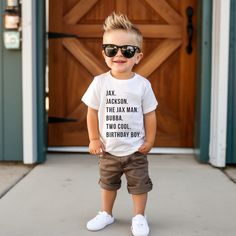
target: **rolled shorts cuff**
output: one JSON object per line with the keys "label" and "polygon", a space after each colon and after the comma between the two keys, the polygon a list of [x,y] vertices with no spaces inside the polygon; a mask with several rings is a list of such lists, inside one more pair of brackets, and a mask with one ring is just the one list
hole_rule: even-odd
{"label": "rolled shorts cuff", "polygon": [[100,187],[106,190],[110,191],[114,191],[120,189],[121,185],[122,184],[118,185],[111,185],[113,186],[104,183],[100,180],[102,179],[99,180]]}
{"label": "rolled shorts cuff", "polygon": [[137,187],[127,187],[129,194],[132,194],[137,195],[146,193],[152,190],[153,189],[153,185],[151,181],[148,185],[141,187],[143,188]]}

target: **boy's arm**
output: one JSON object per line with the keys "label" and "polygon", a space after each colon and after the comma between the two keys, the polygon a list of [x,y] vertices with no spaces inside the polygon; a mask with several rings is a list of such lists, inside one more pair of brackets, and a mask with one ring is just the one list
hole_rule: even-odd
{"label": "boy's arm", "polygon": [[145,140],[143,144],[138,150],[140,152],[144,154],[147,154],[151,149],[154,144],[156,133],[156,115],[155,110],[144,115],[144,120],[145,136]]}
{"label": "boy's arm", "polygon": [[97,155],[102,154],[105,149],[103,144],[100,139],[98,123],[98,111],[89,107],[88,106],[87,117],[87,123],[89,138],[90,142],[89,147],[89,153]]}

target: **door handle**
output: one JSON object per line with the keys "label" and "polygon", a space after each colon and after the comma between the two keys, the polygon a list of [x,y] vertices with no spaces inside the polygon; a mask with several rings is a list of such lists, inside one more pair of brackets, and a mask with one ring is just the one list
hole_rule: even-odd
{"label": "door handle", "polygon": [[186,14],[188,18],[187,30],[188,38],[188,44],[186,48],[187,53],[190,54],[191,54],[193,49],[192,50],[192,46],[193,30],[194,30],[192,20],[193,12],[193,8],[189,6],[189,7],[186,8]]}

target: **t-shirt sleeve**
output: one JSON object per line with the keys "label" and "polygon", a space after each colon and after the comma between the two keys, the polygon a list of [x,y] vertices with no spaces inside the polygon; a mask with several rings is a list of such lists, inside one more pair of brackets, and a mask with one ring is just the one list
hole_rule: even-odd
{"label": "t-shirt sleeve", "polygon": [[155,96],[150,83],[148,80],[147,82],[144,93],[143,98],[142,106],[143,112],[143,114],[145,114],[155,110],[158,104],[158,103]]}
{"label": "t-shirt sleeve", "polygon": [[99,108],[100,103],[99,86],[99,82],[98,78],[95,77],[94,79],[83,96],[81,100],[89,107],[94,108],[92,109],[98,110]]}

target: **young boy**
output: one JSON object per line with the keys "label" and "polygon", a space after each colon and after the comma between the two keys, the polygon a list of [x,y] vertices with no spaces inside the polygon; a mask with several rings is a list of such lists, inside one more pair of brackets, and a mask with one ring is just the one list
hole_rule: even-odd
{"label": "young boy", "polygon": [[152,189],[152,183],[148,173],[148,163],[146,154],[150,151],[154,143],[156,128],[156,120],[155,111],[157,103],[149,81],[141,76],[132,71],[134,65],[139,63],[143,56],[141,51],[142,45],[142,36],[139,30],[130,22],[126,16],[114,14],[108,16],[104,23],[103,48],[102,54],[110,71],[95,77],[93,81],[81,100],[88,106],[87,119],[87,123],[90,142],[89,147],[90,154],[99,155],[100,180],[102,203],[101,210],[98,215],[87,223],[87,229],[94,231],[102,229],[106,226],[114,222],[112,211],[117,192],[121,185],[121,177],[123,173],[126,175],[128,192],[132,195],[134,207],[134,215],[131,228],[133,235],[149,235],[149,228],[145,216],[145,210],[148,192]]}

